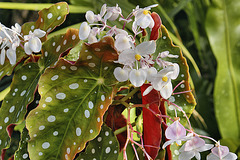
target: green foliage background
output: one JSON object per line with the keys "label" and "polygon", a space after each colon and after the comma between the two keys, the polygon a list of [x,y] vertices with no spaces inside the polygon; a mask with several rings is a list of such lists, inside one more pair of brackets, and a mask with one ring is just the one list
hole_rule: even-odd
{"label": "green foliage background", "polygon": [[[110,7],[118,3],[123,10],[123,13],[131,11],[137,5],[144,7],[149,5],[158,3],[160,5],[152,10],[156,12],[161,16],[163,23],[169,31],[174,43],[180,46],[183,51],[183,54],[187,57],[190,68],[193,90],[196,96],[197,102],[196,110],[191,117],[191,121],[196,130],[201,134],[208,135],[216,139],[221,141],[223,145],[228,145],[231,151],[237,153],[240,157],[240,97],[239,93],[240,87],[240,62],[239,58],[240,34],[240,21],[239,17],[240,3],[238,0],[146,0],[148,1],[140,0],[72,0],[66,1],[70,6],[70,13],[67,17],[66,21],[52,33],[48,36],[66,32],[67,28],[79,28],[80,22],[84,21],[84,13],[90,9],[97,13],[103,3],[107,3]],[[53,3],[60,2],[56,0],[47,0],[41,1],[42,5],[39,5],[40,1],[36,0],[23,0],[19,1],[23,6],[16,4],[14,0],[10,4],[0,3],[0,22],[9,27],[17,21],[21,25],[28,21],[35,21],[37,18],[37,10],[49,7]],[[10,85],[11,80],[11,76],[3,78],[0,82],[0,92]],[[16,140],[12,142],[11,148],[7,152],[12,152],[16,150],[14,144],[18,143],[20,135],[16,130],[13,135]],[[0,97],[2,101],[2,91]],[[37,104],[32,104],[33,108]],[[26,2],[27,4],[21,3]]]}

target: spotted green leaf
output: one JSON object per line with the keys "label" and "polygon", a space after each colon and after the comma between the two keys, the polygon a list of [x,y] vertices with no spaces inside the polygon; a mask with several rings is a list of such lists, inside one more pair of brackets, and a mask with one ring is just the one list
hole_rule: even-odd
{"label": "spotted green leaf", "polygon": [[91,159],[108,160],[114,160],[118,158],[119,146],[118,141],[116,137],[110,128],[105,125],[103,125],[100,133],[94,140],[90,141],[85,151],[85,152],[80,153],[79,158],[78,156],[77,160],[87,160]]}
{"label": "spotted green leaf", "polygon": [[57,35],[51,38],[44,43],[42,47],[42,56],[39,61],[39,65],[43,68],[51,67],[56,64],[57,60],[58,60],[60,55],[69,49],[75,46],[79,41],[78,34],[78,30],[76,29],[68,29],[66,33]]}
{"label": "spotted green leaf", "polygon": [[25,128],[24,128],[21,135],[21,139],[18,150],[16,152],[14,156],[14,159],[17,160],[30,160],[29,157],[28,151],[27,148],[28,141],[30,138],[28,134],[28,130]]}
{"label": "spotted green leaf", "polygon": [[41,96],[41,99],[38,107],[30,112],[26,120],[26,126],[29,131],[30,139],[28,147],[30,156],[30,159],[38,160],[39,159],[54,159],[58,160],[63,159],[73,159],[77,153],[84,149],[86,142],[95,138],[99,134],[101,126],[103,122],[103,116],[108,107],[111,103],[113,94],[113,89],[112,85],[116,83],[116,80],[113,75],[113,71],[116,66],[116,64],[112,62],[117,59],[117,53],[114,48],[114,40],[110,37],[105,37],[100,42],[89,45],[83,44],[79,59],[75,64],[70,63],[64,59],[60,59],[54,68],[48,68],[40,79],[39,84],[39,92]]}
{"label": "spotted green leaf", "polygon": [[39,14],[38,20],[35,22],[31,22],[25,23],[22,27],[22,31],[23,35],[28,35],[29,33],[29,31],[33,31],[36,29],[40,29],[45,31],[48,33],[52,31],[55,27],[61,25],[65,20],[66,16],[69,12],[68,4],[65,2],[60,2],[51,6],[40,11],[39,11],[38,15]]}
{"label": "spotted green leaf", "polygon": [[13,126],[10,124],[20,124],[23,120],[26,113],[26,109],[28,104],[33,100],[38,81],[40,77],[41,73],[39,66],[35,63],[29,63],[24,65],[15,72],[12,83],[10,87],[11,89],[9,93],[8,93],[3,101],[2,105],[0,109],[0,142],[0,149],[8,147],[8,143],[10,140],[9,136],[11,135],[11,131]]}
{"label": "spotted green leaf", "polygon": [[[185,83],[183,83],[179,86],[177,88],[174,92],[175,93],[179,92],[190,91],[189,78],[189,68],[186,60],[183,56],[181,51],[179,47],[173,45],[172,41],[169,36],[167,29],[162,25],[161,28],[162,35],[157,41],[157,47],[156,52],[154,56],[156,57],[159,53],[166,51],[170,51],[168,52],[173,55],[178,55],[178,58],[167,58],[163,59],[174,63],[178,63],[179,67],[180,67],[180,71],[179,75],[177,79],[172,81],[174,87],[179,84],[183,79]],[[189,117],[193,111],[196,104],[195,99],[192,93],[191,92],[187,92],[187,93],[172,95],[168,100],[176,104],[184,110]],[[171,105],[167,107],[168,114],[173,117],[175,116],[175,112],[171,109],[176,108],[172,105]],[[178,116],[183,117],[183,115],[179,110],[178,112]],[[186,120],[186,118],[181,118],[181,120]]]}
{"label": "spotted green leaf", "polygon": [[[5,58],[5,61],[3,65],[0,64],[0,81],[5,75],[9,75],[8,76],[12,74],[13,70],[14,69],[16,65],[11,65],[8,59],[9,58]],[[17,48],[16,53],[17,53],[16,62],[22,61],[20,60],[25,56],[26,58],[26,55],[22,48]]]}

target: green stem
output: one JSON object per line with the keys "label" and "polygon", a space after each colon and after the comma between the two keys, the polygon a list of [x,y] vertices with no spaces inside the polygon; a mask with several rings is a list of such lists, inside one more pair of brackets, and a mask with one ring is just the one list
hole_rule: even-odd
{"label": "green stem", "polygon": [[[38,11],[43,9],[44,8],[48,8],[52,5],[54,4],[50,3],[21,3],[5,2],[0,2],[0,8],[2,9],[6,9],[23,10],[31,10]],[[69,12],[72,13],[84,13],[89,10],[92,10],[92,7],[82,6],[73,5],[69,5]]]}
{"label": "green stem", "polygon": [[139,92],[139,89],[141,88],[137,87],[135,88],[129,93],[124,97],[120,100],[123,101],[127,101],[125,100],[129,99],[129,97],[132,97],[138,90]]}
{"label": "green stem", "polygon": [[[125,126],[123,127],[118,129],[114,131],[114,134],[117,135],[127,130],[127,126]],[[130,124],[134,127],[136,124],[134,121],[133,123]]]}

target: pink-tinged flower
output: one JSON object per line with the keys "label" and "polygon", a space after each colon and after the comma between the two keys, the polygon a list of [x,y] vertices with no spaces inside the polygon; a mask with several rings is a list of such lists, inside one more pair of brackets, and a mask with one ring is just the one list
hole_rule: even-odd
{"label": "pink-tinged flower", "polygon": [[201,152],[206,151],[210,149],[215,145],[209,144],[205,144],[205,141],[199,137],[197,136],[192,136],[190,140],[186,141],[186,143],[178,150],[182,153],[179,156],[179,160],[189,160],[193,158],[194,157],[198,160],[202,159],[201,158],[201,156],[199,152]]}
{"label": "pink-tinged flower", "polygon": [[186,130],[183,125],[178,121],[180,120],[176,120],[176,121],[172,123],[172,124],[168,126],[165,132],[165,137],[170,140],[164,143],[162,148],[164,149],[167,146],[175,142],[179,145],[181,145],[181,141],[186,140],[187,140],[188,137],[186,135]]}
{"label": "pink-tinged flower", "polygon": [[237,159],[237,155],[231,152],[229,152],[229,148],[226,146],[217,145],[217,146],[212,149],[211,148],[211,153],[207,156],[207,160],[235,160]]}
{"label": "pink-tinged flower", "polygon": [[160,91],[161,96],[165,99],[167,99],[172,95],[173,89],[171,81],[173,78],[173,80],[177,78],[179,73],[179,65],[176,63],[173,64],[168,66],[157,73],[153,79],[151,83],[154,89],[158,91]]}
{"label": "pink-tinged flower", "polygon": [[162,60],[162,58],[167,58],[165,57],[172,58],[177,58],[180,56],[176,55],[169,54],[169,51],[165,51],[160,53],[159,54],[156,59],[156,63],[161,67],[165,68],[166,66],[174,64],[171,62]]}
{"label": "pink-tinged flower", "polygon": [[108,20],[113,21],[117,19],[119,15],[123,14],[122,13],[122,10],[121,9],[118,5],[117,3],[116,6],[117,7],[106,7],[106,12],[107,12],[104,17],[105,20]]}

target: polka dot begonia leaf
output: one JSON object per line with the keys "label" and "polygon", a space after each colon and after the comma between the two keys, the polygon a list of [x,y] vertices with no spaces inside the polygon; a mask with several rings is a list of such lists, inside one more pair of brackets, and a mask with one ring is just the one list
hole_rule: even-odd
{"label": "polka dot begonia leaf", "polygon": [[30,112],[26,120],[26,126],[29,131],[30,139],[28,147],[30,158],[35,160],[44,159],[54,159],[58,160],[63,159],[73,159],[77,153],[83,150],[87,142],[95,138],[99,134],[103,121],[103,116],[112,101],[113,91],[113,85],[117,82],[112,73],[113,73],[114,68],[118,66],[113,61],[117,60],[118,56],[116,51],[114,48],[114,40],[110,37],[105,37],[100,42],[89,45],[83,44],[80,54],[79,60],[74,64],[62,59],[58,61],[54,68],[47,68],[45,72],[40,79],[39,84],[39,91],[41,98],[38,107]]}
{"label": "polka dot begonia leaf", "polygon": [[[165,51],[169,51],[170,54],[179,56],[177,57],[179,58],[166,58],[164,59],[174,63],[178,63],[180,70],[178,78],[172,81],[172,83],[174,87],[178,85],[184,79],[184,83],[177,87],[174,93],[188,91],[190,91],[189,76],[189,68],[186,60],[183,56],[181,51],[179,47],[173,45],[172,41],[169,36],[168,33],[167,29],[162,25],[161,26],[161,36],[157,41],[157,47],[156,51],[154,55],[156,57],[160,53]],[[172,95],[169,99],[169,101],[174,103],[176,104],[184,110],[189,117],[192,113],[196,104],[196,102],[192,92],[187,92],[185,93]],[[171,105],[167,107],[167,111],[170,116],[175,117],[175,111],[172,109],[176,108],[172,105]],[[183,117],[183,115],[180,111],[176,110],[178,111],[178,115],[179,117]],[[186,118],[181,118],[181,121],[185,121],[186,123]]]}
{"label": "polka dot begonia leaf", "polygon": [[[13,70],[15,67],[15,65],[11,65],[8,58],[7,59],[6,57],[5,62],[2,66],[0,63],[0,81],[5,75],[9,75],[8,76],[12,74]],[[17,53],[16,62],[22,61],[20,60],[24,57],[26,57],[26,55],[23,49],[21,48],[17,48],[16,53]]]}
{"label": "polka dot begonia leaf", "polygon": [[31,22],[25,23],[22,27],[22,31],[23,35],[28,35],[29,33],[29,31],[33,31],[36,29],[40,29],[47,32],[47,34],[53,30],[56,27],[60,25],[65,21],[66,17],[66,16],[69,12],[68,4],[65,2],[60,2],[51,6],[40,11],[39,11],[38,15],[39,14],[38,20],[35,22]]}
{"label": "polka dot begonia leaf", "polygon": [[24,65],[15,72],[12,83],[10,87],[11,89],[9,93],[8,93],[3,101],[2,105],[0,109],[0,142],[0,149],[7,148],[10,140],[11,133],[6,131],[11,124],[20,124],[23,120],[26,113],[27,108],[26,110],[28,104],[34,99],[34,94],[36,90],[39,78],[40,78],[41,72],[39,66],[35,63],[29,63]]}
{"label": "polka dot begonia leaf", "polygon": [[42,56],[39,61],[39,65],[44,68],[50,67],[54,66],[59,58],[60,55],[69,49],[75,46],[80,41],[78,35],[78,29],[75,29],[69,28],[65,34],[63,34],[57,35],[51,38],[44,43],[42,47]]}
{"label": "polka dot begonia leaf", "polygon": [[75,160],[90,160],[88,159],[94,160],[98,160],[96,159],[103,160],[115,160],[118,158],[119,146],[118,140],[110,128],[105,125],[103,125],[100,133],[94,140],[90,141],[87,147],[86,148],[85,152],[79,154],[79,157]]}
{"label": "polka dot begonia leaf", "polygon": [[21,139],[18,150],[16,152],[14,156],[14,160],[30,160],[29,157],[28,151],[27,148],[28,141],[30,138],[28,134],[28,130],[25,128],[24,128],[21,134]]}

